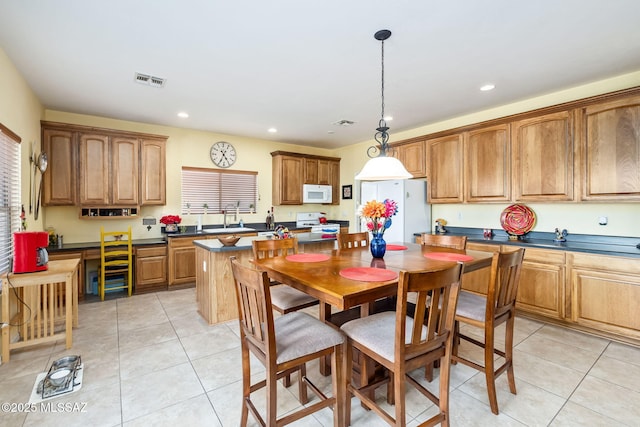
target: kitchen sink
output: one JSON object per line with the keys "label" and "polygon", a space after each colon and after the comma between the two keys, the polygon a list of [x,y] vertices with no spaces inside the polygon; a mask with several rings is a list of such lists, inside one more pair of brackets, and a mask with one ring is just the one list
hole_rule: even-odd
{"label": "kitchen sink", "polygon": [[228,227],[226,228],[204,229],[201,231],[204,233],[214,234],[231,233],[248,232],[255,231],[255,229],[254,228],[246,227]]}

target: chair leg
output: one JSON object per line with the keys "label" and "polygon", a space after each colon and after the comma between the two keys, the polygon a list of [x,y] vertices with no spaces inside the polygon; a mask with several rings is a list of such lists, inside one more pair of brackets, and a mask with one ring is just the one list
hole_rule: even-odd
{"label": "chair leg", "polygon": [[400,370],[396,372],[395,371],[393,376],[395,408],[395,426],[402,427],[406,427],[405,400],[406,389],[405,384],[405,374],[404,370]]}
{"label": "chair leg", "polygon": [[304,405],[304,404],[308,403],[307,386],[303,378],[306,377],[306,364],[302,364],[298,372],[299,377],[298,379],[299,397],[300,403]]}
{"label": "chair leg", "polygon": [[277,418],[277,386],[276,373],[267,368],[266,381],[266,389],[267,411],[265,423],[269,426],[275,426]]}
{"label": "chair leg", "polygon": [[505,355],[506,363],[508,364],[507,373],[509,384],[510,391],[512,394],[516,394],[515,376],[514,372],[513,359],[513,345],[514,331],[515,317],[512,315],[507,321],[506,325],[505,338]]}
{"label": "chair leg", "polygon": [[345,363],[344,344],[341,344],[334,347],[334,350],[331,357],[331,365],[333,376],[332,381],[333,395],[335,399],[333,410],[333,422],[334,426],[338,426],[342,425],[347,426],[350,420],[346,419],[346,407],[348,393],[343,385],[345,383],[348,376],[345,371]]}
{"label": "chair leg", "polygon": [[250,358],[248,349],[244,345],[241,350],[242,356],[243,384],[242,407],[240,426],[242,427],[246,427],[248,420],[248,402],[250,398],[251,377],[250,366]]}
{"label": "chair leg", "polygon": [[488,395],[490,406],[492,411],[495,415],[499,415],[497,400],[495,382],[494,353],[494,330],[492,329],[485,331],[485,346],[484,350],[485,368],[485,376]]}
{"label": "chair leg", "polygon": [[344,388],[345,392],[344,401],[345,399],[344,412],[344,426],[347,427],[350,425],[351,417],[351,405],[352,395],[349,389],[351,385],[353,369],[353,348],[351,344],[346,345],[345,366],[344,372],[345,370],[344,382],[345,386]]}

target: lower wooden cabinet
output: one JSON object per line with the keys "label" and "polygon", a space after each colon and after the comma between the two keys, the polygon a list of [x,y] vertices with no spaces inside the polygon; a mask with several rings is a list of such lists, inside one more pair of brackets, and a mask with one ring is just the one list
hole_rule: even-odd
{"label": "lower wooden cabinet", "polygon": [[568,253],[569,277],[572,294],[572,304],[571,320],[578,325],[614,334],[626,338],[640,340],[640,279],[640,260],[633,258],[615,257],[578,253]]}
{"label": "lower wooden cabinet", "polygon": [[[462,284],[462,289],[476,293],[486,295],[490,278],[490,269],[486,268],[463,274]],[[500,245],[496,244],[468,242],[466,248],[469,250],[475,250],[489,252],[493,252],[500,251]]]}
{"label": "lower wooden cabinet", "polygon": [[79,299],[84,298],[85,290],[85,281],[84,279],[85,275],[84,262],[85,258],[83,252],[60,252],[58,253],[49,253],[48,255],[49,261],[57,260],[74,259],[80,259],[79,267],[78,290],[78,295]]}
{"label": "lower wooden cabinet", "polygon": [[[565,318],[565,303],[566,299],[565,286],[565,252],[559,251],[534,248],[526,248],[517,295],[517,308],[520,310],[539,314],[549,317],[561,319]],[[515,246],[503,246],[503,251],[513,250]]]}
{"label": "lower wooden cabinet", "polygon": [[182,284],[195,283],[196,277],[195,247],[192,241],[206,239],[206,236],[193,236],[191,237],[175,237],[168,239],[169,273],[169,287]]}
{"label": "lower wooden cabinet", "polygon": [[136,248],[135,277],[135,294],[166,289],[168,283],[167,276],[167,245],[154,245]]}

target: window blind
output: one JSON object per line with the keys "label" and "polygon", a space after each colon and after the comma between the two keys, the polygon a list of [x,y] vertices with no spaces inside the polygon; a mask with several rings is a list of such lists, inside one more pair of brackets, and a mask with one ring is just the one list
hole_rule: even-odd
{"label": "window blind", "polygon": [[182,191],[181,214],[220,213],[226,209],[234,212],[247,213],[255,212],[258,194],[257,185],[257,172],[183,167],[182,172]]}
{"label": "window blind", "polygon": [[9,271],[11,264],[13,254],[12,233],[20,230],[20,213],[21,209],[20,202],[20,138],[8,129],[0,124],[0,274]]}

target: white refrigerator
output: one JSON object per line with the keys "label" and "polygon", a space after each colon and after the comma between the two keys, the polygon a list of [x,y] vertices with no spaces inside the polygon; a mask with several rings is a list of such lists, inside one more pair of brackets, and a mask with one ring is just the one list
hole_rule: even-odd
{"label": "white refrigerator", "polygon": [[[392,225],[384,232],[384,238],[387,243],[414,242],[414,233],[431,231],[431,206],[427,204],[426,181],[419,179],[410,179],[412,180],[366,181],[361,182],[360,195],[360,206],[371,200],[383,201],[385,199],[391,199],[397,201],[398,211],[396,215],[392,217]],[[364,220],[360,217],[360,231],[367,230]]]}

